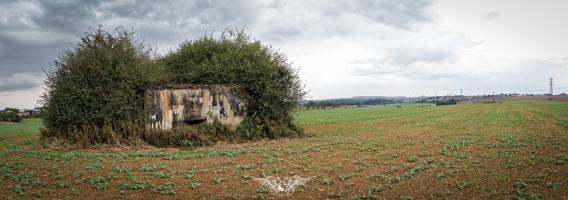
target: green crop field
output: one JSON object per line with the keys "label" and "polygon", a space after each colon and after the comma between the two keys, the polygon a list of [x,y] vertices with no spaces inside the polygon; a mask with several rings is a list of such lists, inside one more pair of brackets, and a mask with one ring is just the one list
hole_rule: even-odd
{"label": "green crop field", "polygon": [[[38,142],[37,129],[42,126],[39,119],[25,120],[22,124],[0,123],[0,199],[81,199],[85,197],[103,199],[132,198],[171,199],[308,199],[376,199],[568,199],[568,102],[533,100],[529,101],[509,101],[491,104],[482,103],[436,106],[415,104],[343,108],[295,112],[296,121],[302,125],[310,137],[278,140],[265,140],[247,143],[226,143],[194,149],[105,146],[76,150],[63,146],[51,146]],[[295,175],[310,179],[305,185],[298,187],[290,196],[273,194],[257,182],[258,177],[289,177]]]}
{"label": "green crop field", "polygon": [[22,123],[18,123],[0,122],[0,144],[9,144],[18,145],[22,142],[29,144],[36,142],[39,138],[38,133],[38,129],[42,126],[41,119],[25,119]]}

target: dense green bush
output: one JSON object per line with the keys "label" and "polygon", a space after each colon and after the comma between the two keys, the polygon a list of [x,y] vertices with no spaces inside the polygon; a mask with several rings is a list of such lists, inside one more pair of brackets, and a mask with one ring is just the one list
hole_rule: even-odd
{"label": "dense green bush", "polygon": [[144,91],[147,87],[164,79],[165,75],[158,64],[152,59],[150,50],[132,39],[132,33],[118,27],[113,34],[106,32],[100,29],[91,29],[81,37],[79,42],[70,49],[63,52],[54,63],[45,84],[47,90],[42,96],[42,101],[45,107],[42,115],[46,129],[42,131],[42,138],[54,136],[66,139],[74,143],[93,144],[109,143],[108,144],[124,143],[128,144],[140,142],[140,135],[144,130],[143,97]]}
{"label": "dense green bush", "polygon": [[231,84],[238,85],[245,89],[248,94],[245,98],[247,102],[247,117],[237,129],[238,136],[243,139],[271,138],[303,136],[303,130],[294,124],[291,113],[298,103],[304,97],[305,92],[296,71],[291,65],[284,54],[280,53],[245,34],[241,31],[226,31],[216,35],[206,35],[196,40],[182,43],[179,48],[163,58],[166,68],[174,83],[207,84]]}

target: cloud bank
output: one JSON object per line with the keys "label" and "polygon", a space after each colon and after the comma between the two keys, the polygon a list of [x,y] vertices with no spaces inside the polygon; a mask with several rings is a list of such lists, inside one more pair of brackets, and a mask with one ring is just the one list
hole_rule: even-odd
{"label": "cloud bank", "polygon": [[[205,33],[230,28],[242,29],[287,54],[294,62],[294,66],[301,69],[300,76],[310,90],[311,98],[327,98],[363,95],[430,95],[454,92],[462,88],[474,95],[496,90],[503,92],[515,92],[521,90],[541,90],[549,76],[558,76],[560,85],[568,83],[559,76],[567,77],[568,53],[560,58],[556,52],[547,57],[540,56],[530,57],[522,56],[509,52],[499,51],[501,46],[489,37],[495,29],[477,27],[489,23],[506,23],[507,18],[501,16],[499,8],[471,8],[472,12],[455,13],[447,1],[421,0],[311,1],[255,0],[233,1],[228,0],[212,1],[193,1],[177,0],[167,1],[133,0],[120,1],[116,0],[82,1],[61,0],[45,1],[34,0],[12,1],[0,1],[0,106],[32,107],[36,101],[32,96],[39,94],[44,75],[42,69],[48,69],[59,53],[78,40],[78,36],[89,28],[101,24],[106,30],[119,26],[134,29],[139,40],[163,53],[176,48],[180,42],[198,37]],[[462,24],[450,24],[452,19],[464,19],[470,16],[475,16]],[[505,28],[509,24],[499,24]]]}

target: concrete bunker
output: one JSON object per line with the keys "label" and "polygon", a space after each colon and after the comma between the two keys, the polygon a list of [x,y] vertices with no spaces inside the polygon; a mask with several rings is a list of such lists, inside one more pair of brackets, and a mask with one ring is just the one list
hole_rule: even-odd
{"label": "concrete bunker", "polygon": [[229,127],[235,129],[237,125],[241,122],[246,115],[246,104],[243,97],[244,94],[243,89],[237,86],[219,85],[167,85],[145,90],[145,103],[144,107],[148,120],[146,126],[150,129],[169,130],[180,125],[190,125],[202,123],[212,123],[216,120]]}

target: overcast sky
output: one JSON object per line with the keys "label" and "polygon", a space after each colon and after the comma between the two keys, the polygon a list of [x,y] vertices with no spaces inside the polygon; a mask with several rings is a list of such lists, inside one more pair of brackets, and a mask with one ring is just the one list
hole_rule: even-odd
{"label": "overcast sky", "polygon": [[197,38],[206,32],[234,28],[241,29],[288,55],[300,72],[300,77],[310,91],[310,99],[316,99],[376,95],[395,96],[404,95],[409,96],[458,94],[462,88],[464,95],[498,93],[547,93],[549,77],[555,78],[555,93],[568,91],[568,1],[562,0],[533,1],[523,0],[418,0],[324,1],[240,1],[221,0],[203,1],[108,0],[100,1],[50,0],[32,1],[1,0],[0,5],[0,107],[34,107],[42,90],[42,83],[45,78],[42,68],[47,70],[62,50],[78,40],[78,35],[99,24],[110,30],[119,25],[134,29],[139,40],[163,53],[176,48],[180,42]]}

